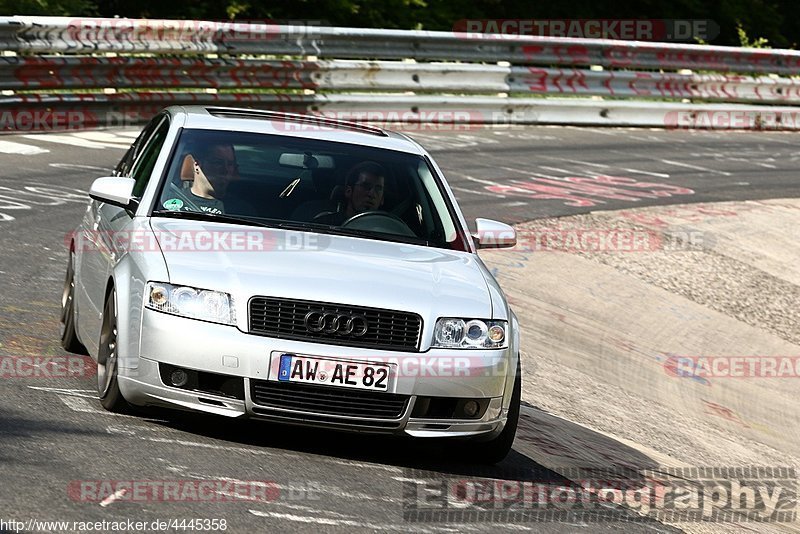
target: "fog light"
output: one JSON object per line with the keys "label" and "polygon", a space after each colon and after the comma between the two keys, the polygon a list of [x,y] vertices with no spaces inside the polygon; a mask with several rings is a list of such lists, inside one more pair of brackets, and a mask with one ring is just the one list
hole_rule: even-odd
{"label": "fog light", "polygon": [[170,381],[173,386],[178,387],[182,387],[186,385],[188,381],[188,375],[185,371],[180,369],[175,369],[170,375]]}
{"label": "fog light", "polygon": [[474,417],[479,412],[480,406],[478,402],[474,400],[468,400],[463,406],[463,410],[464,414],[468,417]]}

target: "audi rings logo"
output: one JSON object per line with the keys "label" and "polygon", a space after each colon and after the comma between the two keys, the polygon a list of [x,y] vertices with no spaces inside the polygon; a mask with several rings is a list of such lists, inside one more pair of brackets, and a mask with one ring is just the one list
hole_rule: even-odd
{"label": "audi rings logo", "polygon": [[313,333],[336,334],[334,335],[360,337],[365,335],[368,329],[368,323],[365,317],[358,315],[348,315],[329,312],[317,311],[310,311],[305,316],[304,323],[308,331]]}

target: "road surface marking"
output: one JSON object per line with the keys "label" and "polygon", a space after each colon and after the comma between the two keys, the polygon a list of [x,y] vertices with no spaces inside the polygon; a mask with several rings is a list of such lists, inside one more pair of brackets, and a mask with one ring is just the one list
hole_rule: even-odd
{"label": "road surface marking", "polygon": [[104,500],[99,503],[101,507],[106,507],[115,501],[123,496],[127,493],[127,489],[120,489],[113,494],[108,496]]}
{"label": "road surface marking", "polygon": [[104,412],[96,408],[85,398],[62,395],[59,395],[59,399],[68,407],[73,411],[87,413],[104,414],[109,412]]}
{"label": "road surface marking", "polygon": [[122,145],[103,142],[90,141],[90,140],[68,135],[58,135],[52,134],[46,135],[35,135],[31,134],[23,136],[23,137],[28,139],[37,140],[59,144],[63,144],[85,148],[98,149],[112,148],[117,149],[126,149],[127,147]]}
{"label": "road surface marking", "polygon": [[31,389],[72,396],[75,397],[82,397],[97,400],[97,395],[94,390],[78,389],[55,388],[49,387],[29,386],[27,387]]}
{"label": "road surface marking", "polygon": [[47,153],[50,150],[31,145],[7,141],[0,141],[0,152],[7,154],[33,155]]}

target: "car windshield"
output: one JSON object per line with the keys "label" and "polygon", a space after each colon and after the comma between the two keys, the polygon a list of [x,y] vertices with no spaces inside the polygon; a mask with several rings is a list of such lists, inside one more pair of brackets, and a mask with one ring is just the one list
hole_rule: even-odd
{"label": "car windshield", "polygon": [[454,217],[454,211],[426,159],[418,155],[364,146],[278,135],[189,129],[182,132],[164,181],[154,215],[212,218],[229,221],[240,217],[242,221],[287,228],[412,243],[468,251],[465,237]]}

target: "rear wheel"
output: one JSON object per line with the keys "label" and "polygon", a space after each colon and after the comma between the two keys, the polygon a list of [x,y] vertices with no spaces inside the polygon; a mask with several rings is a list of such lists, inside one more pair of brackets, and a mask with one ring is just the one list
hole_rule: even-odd
{"label": "rear wheel", "polygon": [[74,272],[74,253],[70,251],[64,286],[62,291],[60,329],[61,344],[64,349],[70,352],[80,354],[87,354],[86,348],[81,343],[78,339],[75,327],[75,321],[74,298],[75,291]]}
{"label": "rear wheel", "polygon": [[98,382],[98,393],[101,404],[107,410],[112,412],[123,413],[130,411],[130,405],[126,402],[119,389],[117,376],[118,360],[118,352],[117,337],[118,331],[115,295],[113,291],[109,294],[104,308],[98,354],[97,376]]}

